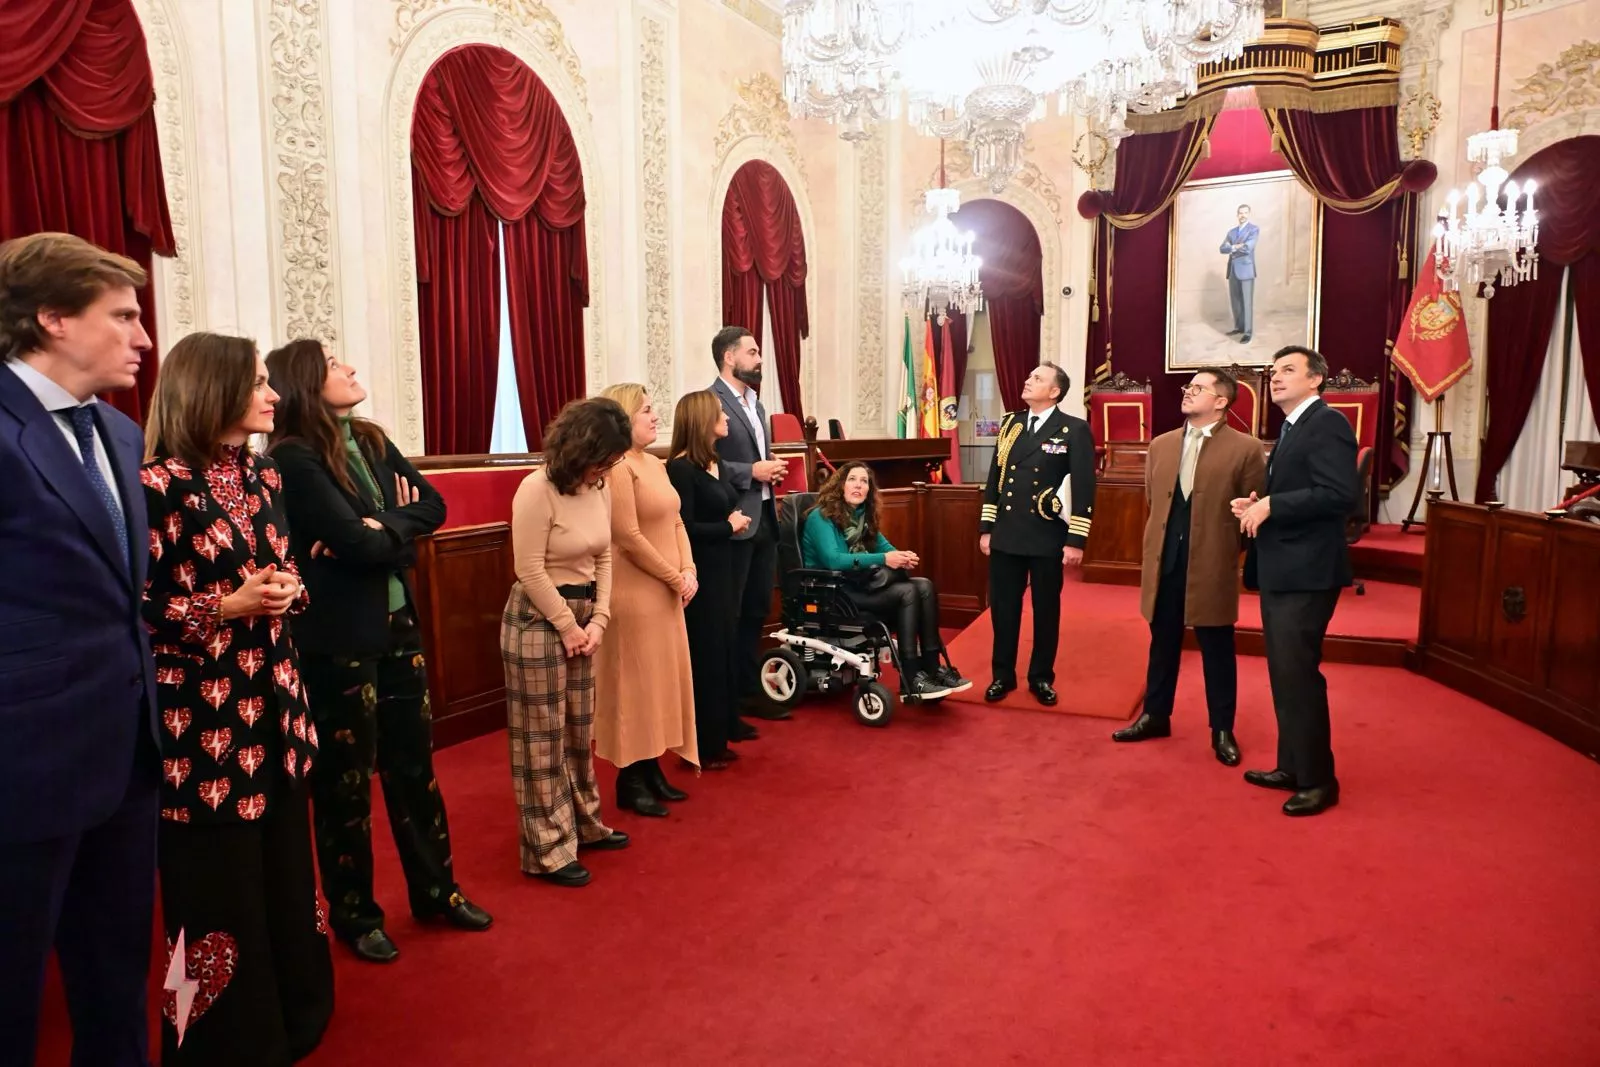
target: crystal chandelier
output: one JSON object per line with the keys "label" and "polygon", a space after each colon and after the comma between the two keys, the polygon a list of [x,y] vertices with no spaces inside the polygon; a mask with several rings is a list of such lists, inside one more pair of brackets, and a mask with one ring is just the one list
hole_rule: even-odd
{"label": "crystal chandelier", "polygon": [[1047,101],[1054,96],[1059,112],[1073,111],[1095,118],[1113,143],[1127,134],[1126,114],[1164,109],[1195,89],[1198,65],[1241,56],[1246,42],[1261,34],[1265,0],[786,0],[784,46],[787,94],[794,114],[822,117],[841,124],[845,138],[865,137],[867,123],[899,116],[903,97],[909,121],[926,136],[965,138],[972,151],[975,172],[998,194],[1020,169],[1027,122],[1045,117]]}
{"label": "crystal chandelier", "polygon": [[901,260],[903,279],[903,298],[907,309],[923,314],[951,309],[967,314],[984,307],[979,277],[981,259],[973,253],[975,233],[959,231],[949,217],[960,207],[960,191],[944,186],[943,145],[941,141],[941,186],[925,192],[925,209],[933,220],[912,235],[911,254]]}
{"label": "crystal chandelier", "polygon": [[1510,286],[1537,276],[1538,215],[1532,202],[1536,184],[1530,179],[1519,188],[1500,164],[1517,153],[1518,137],[1516,129],[1499,129],[1498,95],[1505,0],[1499,0],[1493,97],[1489,130],[1468,136],[1468,161],[1482,165],[1475,182],[1468,182],[1463,213],[1461,192],[1452,189],[1433,229],[1436,271],[1443,286],[1452,291],[1481,284],[1483,297],[1493,297],[1497,285]]}

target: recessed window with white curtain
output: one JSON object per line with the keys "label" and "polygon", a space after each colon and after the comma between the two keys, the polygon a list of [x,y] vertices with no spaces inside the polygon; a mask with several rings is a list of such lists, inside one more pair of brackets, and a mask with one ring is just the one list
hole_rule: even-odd
{"label": "recessed window with white curtain", "polygon": [[496,389],[490,447],[490,453],[526,453],[528,449],[513,356],[507,283],[508,274],[505,259],[505,231],[502,223],[499,228],[498,268],[500,296],[500,320],[498,326],[498,351]]}
{"label": "recessed window with white curtain", "polygon": [[1537,392],[1515,446],[1499,478],[1500,496],[1511,509],[1540,513],[1560,503],[1563,489],[1572,482],[1572,475],[1560,469],[1566,442],[1600,440],[1600,432],[1585,383],[1582,354],[1576,322],[1576,307],[1569,270],[1563,280],[1557,315]]}
{"label": "recessed window with white curtain", "polygon": [[[769,417],[783,411],[777,361],[771,350],[763,347],[763,375],[759,398]],[[762,323],[762,337],[769,340],[775,336],[770,313],[770,302],[763,298],[761,311]]]}

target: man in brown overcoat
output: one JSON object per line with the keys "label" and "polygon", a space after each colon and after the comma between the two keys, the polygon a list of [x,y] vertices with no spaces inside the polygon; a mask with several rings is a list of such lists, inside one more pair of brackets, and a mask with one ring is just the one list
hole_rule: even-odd
{"label": "man in brown overcoat", "polygon": [[1151,629],[1144,711],[1134,723],[1112,734],[1115,741],[1134,742],[1169,736],[1185,626],[1193,626],[1201,649],[1213,750],[1218,760],[1231,767],[1240,763],[1240,752],[1233,733],[1237,686],[1234,627],[1237,619],[1239,595],[1240,526],[1229,505],[1233,499],[1264,490],[1265,458],[1261,442],[1227,425],[1227,410],[1237,394],[1237,381],[1224,370],[1197,371],[1183,393],[1184,426],[1152,440],[1147,457],[1145,486],[1149,511],[1143,545],[1141,610]]}

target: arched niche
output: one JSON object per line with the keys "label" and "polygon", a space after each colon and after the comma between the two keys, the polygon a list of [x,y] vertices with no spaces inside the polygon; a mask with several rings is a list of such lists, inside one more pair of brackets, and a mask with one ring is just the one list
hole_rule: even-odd
{"label": "arched niche", "polygon": [[598,150],[584,90],[569,70],[573,57],[554,53],[544,37],[533,35],[514,22],[483,8],[451,7],[430,14],[415,25],[400,46],[384,96],[387,245],[392,266],[387,280],[391,327],[389,348],[397,390],[397,445],[414,454],[421,451],[424,437],[410,147],[410,137],[418,90],[426,74],[444,53],[468,43],[504,48],[526,64],[553,94],[570,127],[586,182],[585,223],[591,297],[584,324],[589,387],[603,380],[604,274],[598,251],[603,247],[603,184],[592,179],[597,173]]}

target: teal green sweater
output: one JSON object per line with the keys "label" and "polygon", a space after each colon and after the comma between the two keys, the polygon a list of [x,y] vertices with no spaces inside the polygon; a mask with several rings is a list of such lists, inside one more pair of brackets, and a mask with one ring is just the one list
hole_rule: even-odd
{"label": "teal green sweater", "polygon": [[852,552],[844,533],[817,508],[808,515],[804,525],[802,540],[802,556],[806,568],[843,571],[862,570],[884,565],[886,553],[895,551],[895,547],[880,533],[872,552]]}

